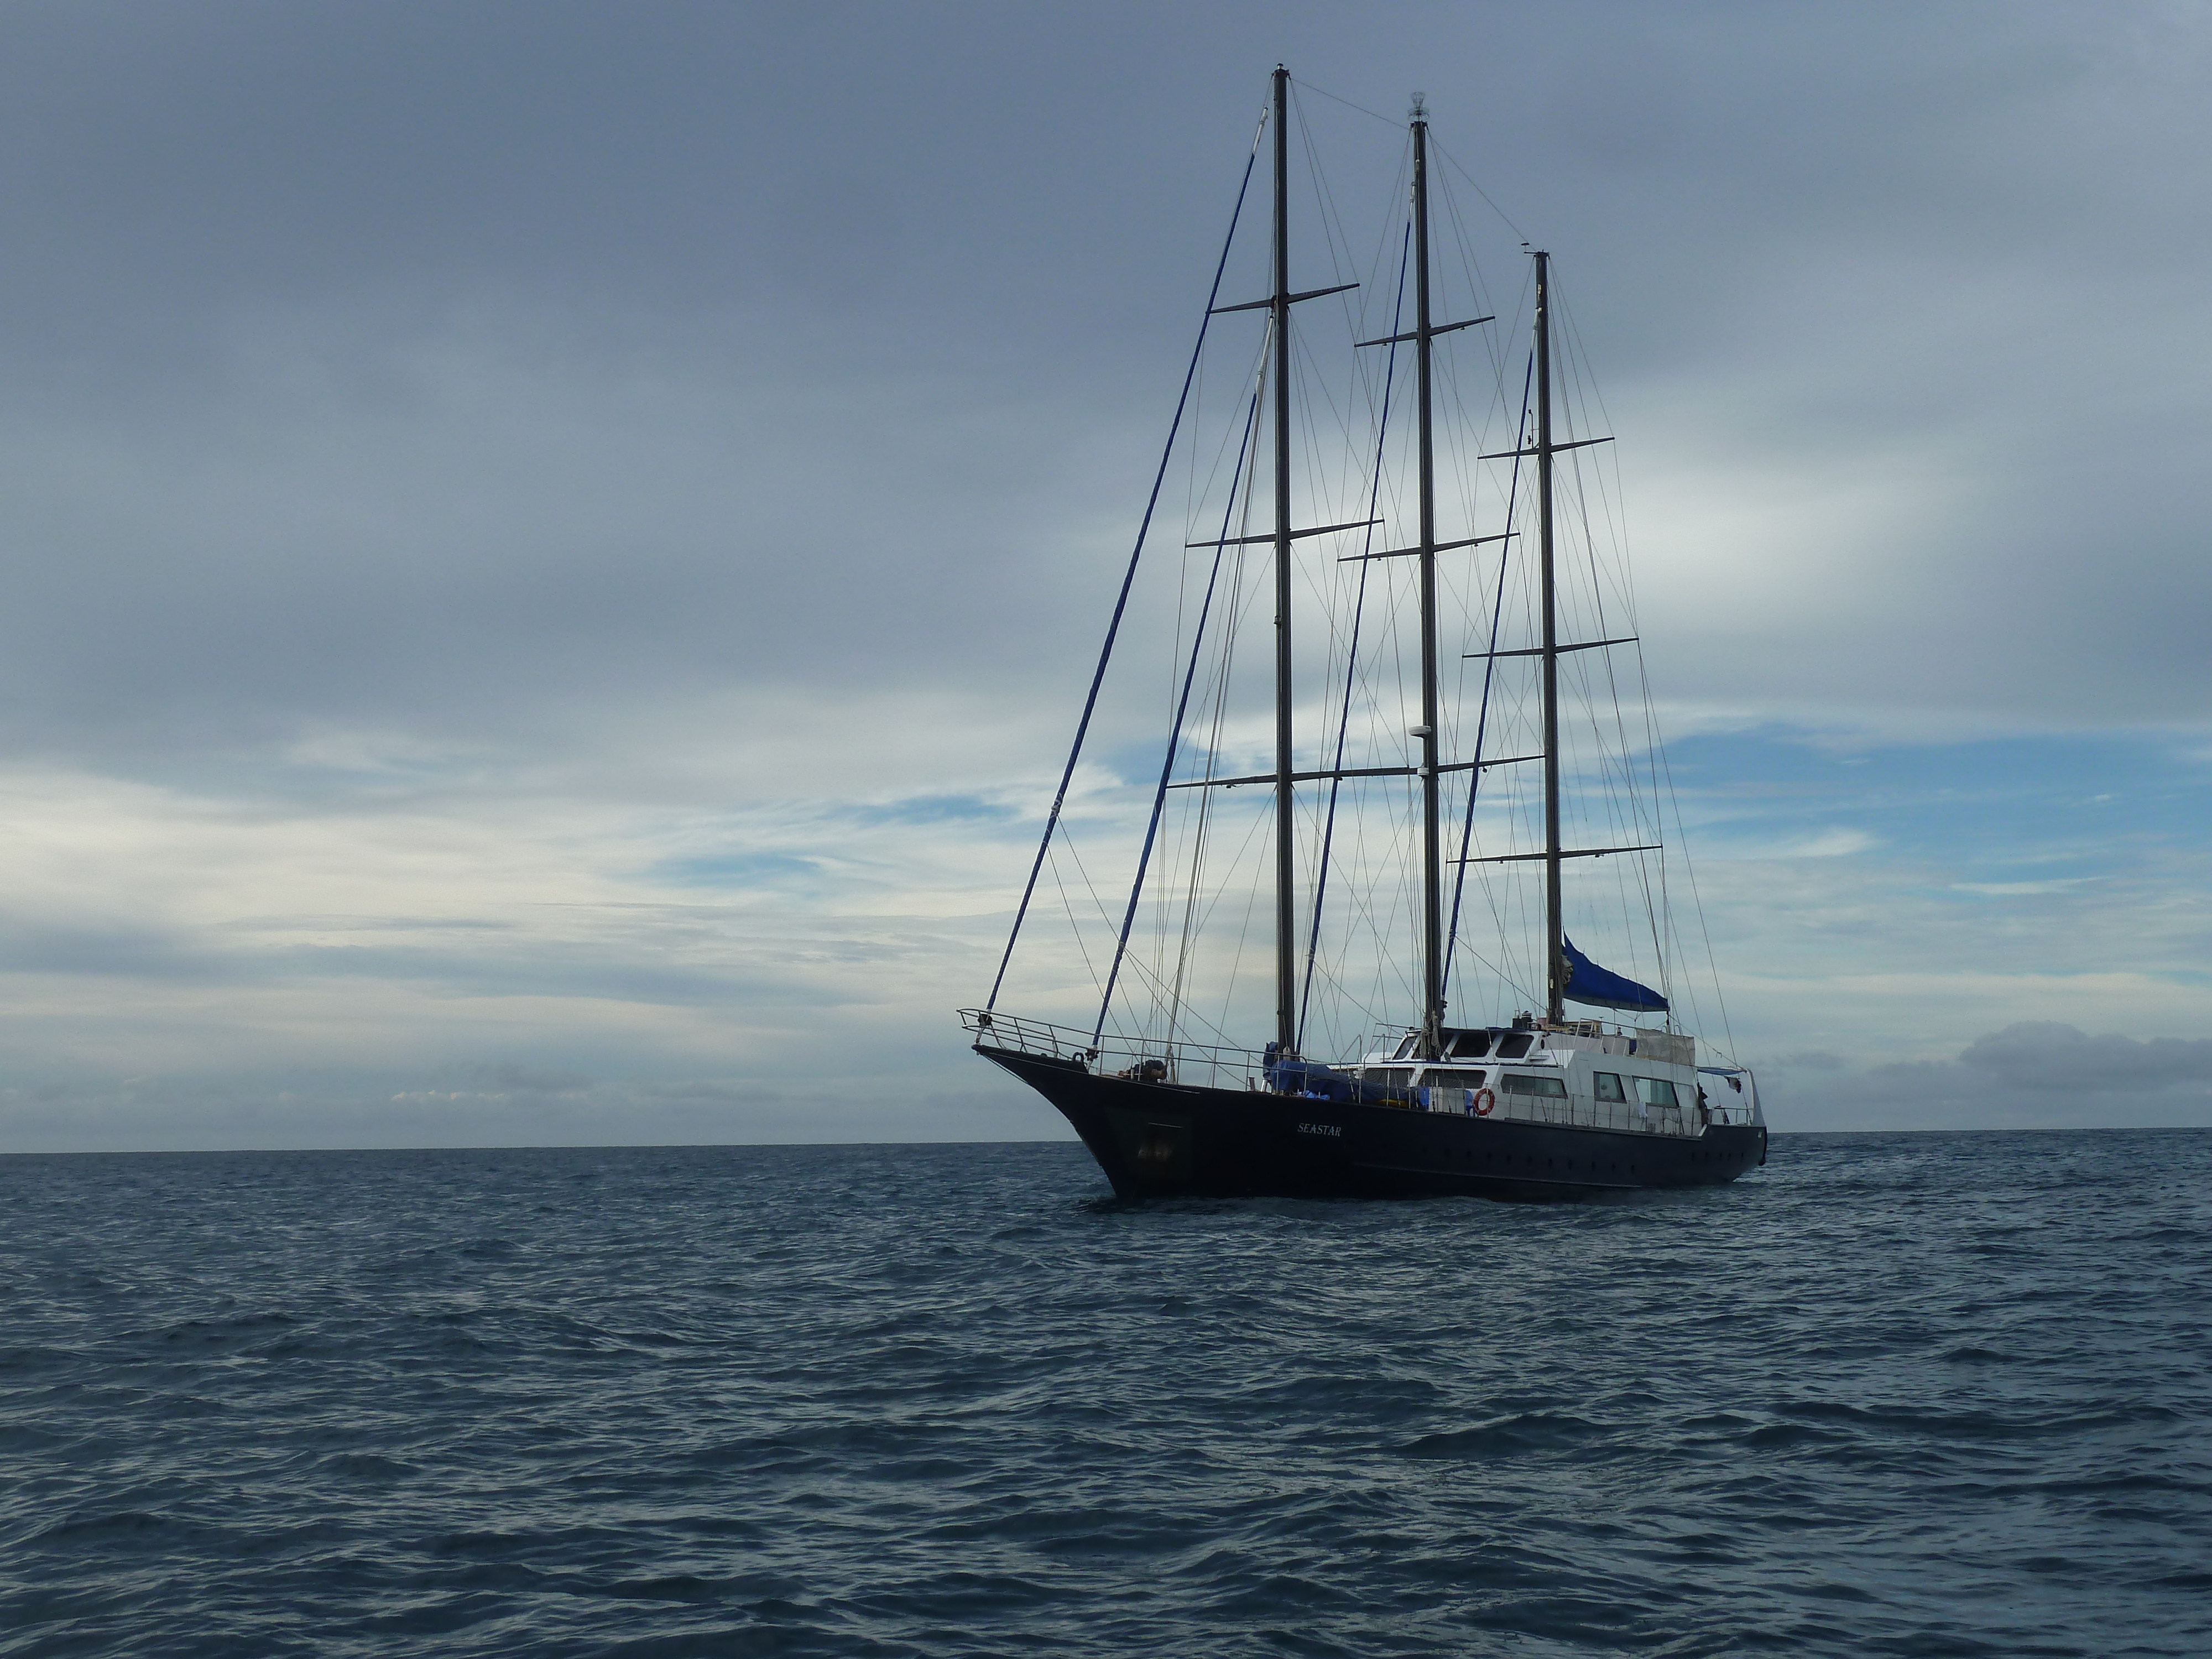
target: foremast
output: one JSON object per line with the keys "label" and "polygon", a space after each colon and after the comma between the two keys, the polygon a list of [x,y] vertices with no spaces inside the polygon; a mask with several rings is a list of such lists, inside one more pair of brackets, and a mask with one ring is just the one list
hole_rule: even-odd
{"label": "foremast", "polygon": [[1414,733],[1420,743],[1423,1002],[1419,1045],[1425,1058],[1443,1057],[1444,952],[1439,786],[1436,538],[1431,365],[1433,347],[1428,236],[1427,125],[1425,109],[1417,96],[1412,119],[1417,320],[1419,570],[1421,647],[1421,718]]}
{"label": "foremast", "polygon": [[1560,799],[1554,532],[1554,448],[1552,434],[1548,252],[1535,252],[1534,349],[1536,356],[1538,498],[1541,604],[1542,746],[1544,771],[1546,961],[1547,964],[1547,1020],[1556,1024],[1564,1020],[1568,969],[1565,955],[1561,869]]}
{"label": "foremast", "polygon": [[1273,292],[1271,297],[1273,393],[1276,755],[1276,908],[1277,1053],[1286,1059],[1297,1049],[1294,783],[1293,772],[1291,615],[1291,426],[1289,332],[1291,304],[1287,240],[1287,69],[1279,64],[1273,76]]}

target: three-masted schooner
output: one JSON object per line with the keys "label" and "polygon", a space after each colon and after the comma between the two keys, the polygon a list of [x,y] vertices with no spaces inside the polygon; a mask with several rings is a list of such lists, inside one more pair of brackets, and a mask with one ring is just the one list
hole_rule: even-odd
{"label": "three-masted schooner", "polygon": [[[1264,311],[1267,332],[1238,459],[1258,465],[1262,391],[1271,404],[1273,529],[1239,536],[1227,519],[1203,550],[1267,549],[1273,557],[1274,716],[1273,772],[1170,780],[1200,652],[1194,641],[1145,851],[1170,789],[1272,786],[1274,1036],[1259,1050],[1191,1041],[1171,1013],[1166,1030],[1109,1031],[1115,985],[1146,876],[1142,861],[1092,1030],[1026,1020],[998,1006],[1005,976],[1063,811],[1130,591],[1125,585],[988,1004],[963,1012],[976,1051],[1037,1091],[1066,1117],[1120,1194],[1577,1196],[1613,1189],[1723,1183],[1765,1162],[1767,1136],[1753,1077],[1736,1065],[1703,1065],[1662,992],[1597,965],[1567,937],[1562,873],[1571,861],[1651,852],[1655,841],[1598,848],[1562,845],[1561,659],[1630,641],[1559,638],[1556,458],[1606,438],[1554,439],[1553,285],[1548,253],[1532,249],[1534,299],[1527,410],[1511,447],[1478,457],[1534,464],[1535,645],[1497,651],[1468,652],[1489,673],[1501,659],[1529,658],[1540,674],[1540,742],[1537,752],[1498,757],[1445,756],[1439,682],[1438,555],[1516,539],[1517,533],[1438,538],[1435,341],[1495,318],[1438,321],[1431,315],[1431,136],[1418,99],[1410,119],[1412,326],[1400,314],[1388,331],[1358,345],[1411,351],[1415,409],[1415,535],[1406,546],[1364,550],[1339,562],[1410,560],[1418,591],[1419,715],[1406,764],[1346,768],[1341,723],[1329,763],[1298,767],[1294,741],[1293,544],[1316,535],[1367,531],[1382,519],[1300,527],[1293,520],[1292,308],[1356,283],[1295,291],[1291,286],[1287,71],[1278,66],[1264,126],[1273,136],[1273,292],[1259,301],[1217,305],[1230,247],[1225,242],[1206,315]],[[1326,787],[1331,812],[1344,780],[1389,777],[1419,787],[1408,823],[1418,896],[1412,903],[1417,1018],[1332,1064],[1302,1053],[1302,1029],[1320,928],[1318,880],[1311,929],[1300,927],[1298,786]],[[1447,915],[1445,871],[1478,864],[1541,866],[1542,1011],[1481,1026],[1447,1022],[1446,986],[1458,904]],[[1447,858],[1443,809],[1445,779],[1465,774],[1470,832],[1477,785],[1486,769],[1518,763],[1542,765],[1541,850]],[[1656,1027],[1568,1018],[1568,1003],[1666,1018]],[[1186,1000],[1179,973],[1168,1001]]]}

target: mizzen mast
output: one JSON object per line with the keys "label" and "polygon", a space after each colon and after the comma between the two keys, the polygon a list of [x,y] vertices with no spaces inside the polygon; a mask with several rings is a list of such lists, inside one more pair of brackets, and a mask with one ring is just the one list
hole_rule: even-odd
{"label": "mizzen mast", "polygon": [[1549,256],[1545,251],[1531,251],[1536,265],[1533,355],[1536,392],[1536,433],[1534,445],[1485,455],[1485,460],[1533,456],[1537,461],[1541,645],[1532,649],[1468,653],[1479,657],[1540,657],[1545,840],[1543,853],[1468,859],[1467,862],[1515,862],[1540,859],[1545,866],[1546,1018],[1554,1024],[1564,1020],[1566,994],[1572,975],[1566,955],[1563,919],[1561,860],[1656,849],[1657,843],[1563,850],[1561,842],[1558,664],[1562,654],[1632,642],[1633,636],[1559,644],[1557,625],[1554,489],[1555,454],[1609,441],[1608,437],[1587,437],[1560,443],[1553,441]]}

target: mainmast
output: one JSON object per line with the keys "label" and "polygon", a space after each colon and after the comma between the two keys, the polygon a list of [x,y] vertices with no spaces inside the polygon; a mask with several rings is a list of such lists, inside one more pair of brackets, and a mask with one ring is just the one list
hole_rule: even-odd
{"label": "mainmast", "polygon": [[1443,954],[1438,753],[1437,630],[1431,378],[1432,346],[1426,165],[1427,129],[1425,109],[1417,98],[1413,112],[1413,177],[1416,271],[1419,483],[1419,567],[1421,642],[1421,718],[1414,733],[1421,742],[1419,771],[1422,787],[1422,887],[1423,1006],[1420,1048],[1425,1058],[1442,1057]]}
{"label": "mainmast", "polygon": [[1276,592],[1276,877],[1277,1043],[1279,1054],[1287,1059],[1296,1048],[1296,945],[1292,729],[1291,584],[1290,360],[1289,338],[1291,303],[1287,243],[1287,70],[1279,64],[1273,75],[1274,289],[1271,301],[1273,350],[1274,534]]}
{"label": "mainmast", "polygon": [[1559,763],[1557,685],[1558,674],[1553,515],[1553,448],[1551,427],[1551,359],[1548,307],[1548,252],[1537,251],[1535,257],[1535,336],[1541,608],[1542,704],[1546,851],[1546,953],[1547,967],[1547,1019],[1562,1021],[1567,973],[1564,951],[1561,873]]}

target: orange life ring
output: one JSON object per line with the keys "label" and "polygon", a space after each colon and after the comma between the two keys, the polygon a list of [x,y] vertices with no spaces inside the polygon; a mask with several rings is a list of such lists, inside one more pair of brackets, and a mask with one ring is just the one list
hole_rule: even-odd
{"label": "orange life ring", "polygon": [[1479,1116],[1487,1116],[1495,1107],[1496,1098],[1494,1092],[1489,1087],[1482,1087],[1476,1091],[1474,1097],[1474,1113]]}

